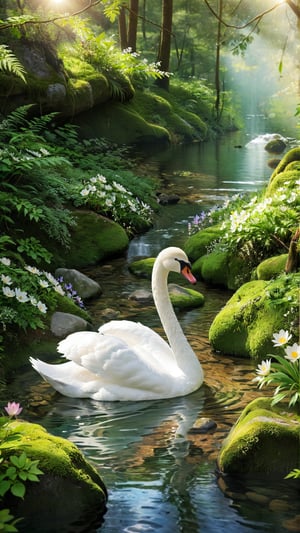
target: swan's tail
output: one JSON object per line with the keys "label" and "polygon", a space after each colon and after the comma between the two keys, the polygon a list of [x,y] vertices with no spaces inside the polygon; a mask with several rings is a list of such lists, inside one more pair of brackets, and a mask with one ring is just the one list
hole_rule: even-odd
{"label": "swan's tail", "polygon": [[100,384],[98,379],[87,370],[79,366],[71,361],[66,363],[52,365],[37,359],[30,357],[30,362],[32,366],[41,376],[48,383],[57,391],[63,395],[75,398],[82,398],[91,397],[91,395],[98,391]]}

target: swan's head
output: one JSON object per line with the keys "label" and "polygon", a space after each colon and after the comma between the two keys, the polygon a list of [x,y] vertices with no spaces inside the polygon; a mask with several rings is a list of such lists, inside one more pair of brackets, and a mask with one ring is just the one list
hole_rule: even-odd
{"label": "swan's head", "polygon": [[197,280],[193,275],[191,271],[191,265],[187,256],[183,250],[179,248],[175,247],[168,247],[160,252],[157,257],[156,261],[160,263],[168,272],[172,271],[183,275],[189,282],[194,284]]}

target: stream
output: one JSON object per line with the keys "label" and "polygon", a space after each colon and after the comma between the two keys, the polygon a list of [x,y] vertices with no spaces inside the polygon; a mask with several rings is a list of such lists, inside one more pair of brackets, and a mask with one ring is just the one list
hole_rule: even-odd
{"label": "stream", "polygon": [[[126,402],[108,403],[62,397],[55,393],[30,367],[11,384],[11,393],[22,390],[29,400],[26,418],[41,424],[52,433],[66,438],[75,443],[100,473],[107,487],[109,496],[107,510],[102,524],[90,525],[62,526],[61,532],[83,531],[105,533],[197,533],[230,533],[299,531],[300,504],[294,483],[282,480],[271,483],[263,479],[230,479],[218,477],[216,460],[223,440],[247,403],[262,394],[252,382],[256,364],[248,360],[223,356],[212,351],[208,341],[208,331],[214,317],[230,297],[230,292],[207,286],[200,282],[194,287],[205,295],[205,303],[202,308],[176,313],[188,339],[204,368],[205,384],[190,396],[158,401]],[[150,171],[161,179],[162,192],[179,194],[180,203],[162,207],[152,229],[132,240],[126,256],[85,271],[103,287],[103,296],[87,305],[96,323],[104,324],[109,308],[117,312],[120,319],[126,318],[144,323],[164,335],[153,305],[134,301],[128,297],[134,290],[142,288],[150,289],[150,281],[136,278],[128,272],[128,265],[135,257],[154,256],[163,248],[170,245],[182,246],[188,236],[188,224],[196,214],[215,205],[220,205],[233,194],[258,190],[266,184],[272,171],[267,162],[271,157],[264,149],[264,143],[259,141],[246,145],[251,139],[242,132],[214,141],[153,151],[144,161]],[[203,433],[199,426],[203,418],[212,421],[212,428]],[[51,524],[44,524],[39,533],[52,532]],[[179,277],[178,284],[186,283]],[[37,402],[38,396],[44,400]]]}

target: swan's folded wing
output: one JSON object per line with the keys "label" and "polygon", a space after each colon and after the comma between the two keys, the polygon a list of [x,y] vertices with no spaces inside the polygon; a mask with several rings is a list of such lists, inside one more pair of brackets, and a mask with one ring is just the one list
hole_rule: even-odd
{"label": "swan's folded wing", "polygon": [[160,364],[155,358],[149,358],[147,353],[143,353],[141,342],[137,348],[129,347],[126,343],[119,339],[110,335],[92,332],[77,332],[69,336],[58,344],[58,350],[64,354],[64,356],[100,378],[103,384],[112,384],[134,388],[151,390],[155,391],[162,388],[166,383],[166,376],[177,376],[178,370],[176,365],[169,364],[167,370],[165,365]]}
{"label": "swan's folded wing", "polygon": [[117,321],[110,321],[99,328],[99,332],[105,335],[110,335],[120,339],[127,345],[143,355],[149,361],[153,359],[163,366],[169,367],[168,366],[175,363],[174,355],[170,347],[166,341],[160,337],[160,335],[148,327],[139,323],[124,320],[120,321],[116,320]]}

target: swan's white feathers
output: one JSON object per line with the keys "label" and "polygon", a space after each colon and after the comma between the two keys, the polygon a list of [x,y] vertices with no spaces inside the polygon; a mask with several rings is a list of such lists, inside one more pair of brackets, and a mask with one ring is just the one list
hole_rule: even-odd
{"label": "swan's white feathers", "polygon": [[[169,398],[188,394],[195,390],[203,383],[203,373],[200,364],[182,332],[169,300],[167,282],[168,271],[180,272],[181,267],[188,268],[188,259],[183,251],[173,246],[162,251],[154,263],[152,284],[153,294],[157,309],[170,344],[165,341],[155,332],[145,325],[125,320],[119,321],[112,321],[100,327],[98,332],[84,331],[71,334],[58,343],[58,350],[69,362],[56,365],[48,364],[36,359],[30,358],[33,368],[60,393],[72,397],[82,398],[87,397],[102,401],[130,401]],[[187,278],[191,281],[191,275]]]}

